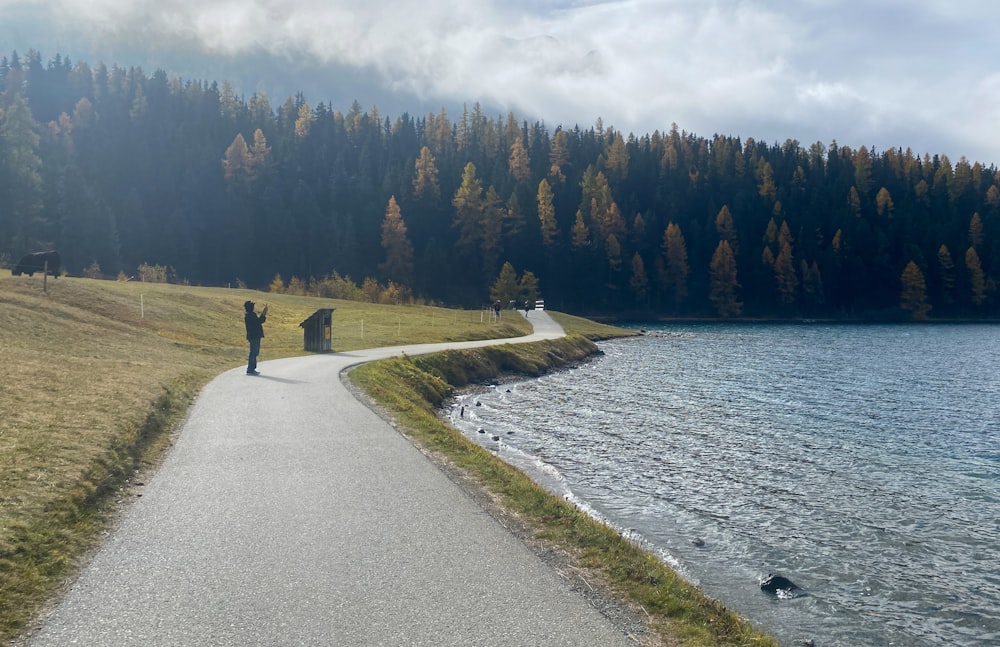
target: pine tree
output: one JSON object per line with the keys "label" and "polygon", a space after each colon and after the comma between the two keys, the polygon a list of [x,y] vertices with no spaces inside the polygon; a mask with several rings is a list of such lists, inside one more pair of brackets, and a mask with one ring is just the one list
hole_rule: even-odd
{"label": "pine tree", "polygon": [[523,144],[520,137],[516,137],[510,147],[510,153],[508,165],[510,175],[518,182],[526,182],[530,176],[530,165],[528,153]]}
{"label": "pine tree", "polygon": [[712,256],[710,267],[710,293],[709,297],[719,316],[726,318],[742,315],[742,304],[737,297],[740,286],[737,280],[737,271],[735,258],[727,241],[721,240]]}
{"label": "pine tree", "polygon": [[773,266],[776,284],[781,303],[785,305],[792,305],[796,299],[796,293],[799,283],[796,274],[793,259],[792,249],[793,239],[786,221],[784,221],[779,231],[778,239],[779,253],[775,258]]}
{"label": "pine tree", "polygon": [[242,134],[238,132],[225,152],[222,162],[225,179],[235,186],[242,186],[247,185],[251,166],[249,149]]}
{"label": "pine tree", "polygon": [[542,179],[539,183],[537,197],[537,207],[541,234],[543,243],[545,247],[550,248],[554,245],[558,232],[553,201],[554,196],[550,186],[546,179]]}
{"label": "pine tree", "polygon": [[298,114],[294,124],[294,130],[295,134],[298,139],[304,139],[310,134],[314,120],[314,116],[311,108],[306,102],[298,107]]}
{"label": "pine tree", "polygon": [[476,166],[470,161],[464,168],[461,183],[452,201],[455,211],[453,226],[459,230],[459,237],[456,245],[467,254],[477,250],[478,244],[482,237],[481,222],[483,210],[482,184],[476,176]]}
{"label": "pine tree", "polygon": [[762,197],[770,201],[775,201],[777,194],[777,189],[773,177],[773,169],[770,163],[762,159],[757,169],[758,189],[758,194]]}
{"label": "pine tree", "polygon": [[983,230],[983,223],[978,212],[976,212],[971,216],[968,233],[969,244],[978,251],[982,249],[984,237]]}
{"label": "pine tree", "polygon": [[986,295],[986,284],[985,275],[982,268],[979,256],[974,247],[969,247],[965,256],[965,263],[970,289],[971,302],[976,306],[980,306],[984,303]]}
{"label": "pine tree", "polygon": [[685,241],[679,226],[672,222],[669,222],[665,231],[662,245],[664,264],[664,275],[661,279],[664,288],[670,296],[674,305],[679,306],[686,300],[688,293],[688,276],[689,272],[688,255]]}
{"label": "pine tree", "polygon": [[0,219],[0,249],[27,249],[32,242],[48,238],[43,215],[43,199],[42,160],[39,156],[40,137],[38,133],[39,127],[33,117],[27,102],[20,94],[15,94],[11,104],[4,110],[0,110],[0,183],[0,204],[4,214]]}
{"label": "pine tree", "polygon": [[414,196],[420,200],[425,200],[435,204],[440,198],[440,191],[438,179],[438,170],[435,163],[435,159],[428,146],[423,146],[415,163],[415,171],[413,181]]}
{"label": "pine tree", "polygon": [[630,286],[636,303],[643,307],[648,304],[649,283],[643,259],[637,251],[633,256],[631,264],[631,269]]}
{"label": "pine tree", "polygon": [[556,183],[560,184],[566,182],[566,177],[562,169],[569,164],[570,156],[568,148],[568,137],[566,132],[558,128],[552,139],[552,144],[550,154],[550,168],[548,176]]}
{"label": "pine tree", "polygon": [[883,186],[878,192],[876,196],[876,208],[877,214],[881,217],[891,218],[894,210],[894,205],[889,191]]}
{"label": "pine tree", "polygon": [[496,267],[503,252],[503,228],[505,217],[504,210],[494,187],[491,185],[487,190],[482,205],[480,228],[480,257],[483,271],[483,275],[486,280],[496,271]]}
{"label": "pine tree", "polygon": [[393,195],[388,203],[381,229],[381,244],[385,254],[385,261],[378,266],[387,279],[406,285],[411,285],[413,278],[413,247],[407,235],[407,229],[400,209]]}
{"label": "pine tree", "polygon": [[255,179],[261,176],[265,172],[269,159],[271,150],[263,132],[260,128],[254,130],[253,143],[249,151],[250,157],[249,161],[250,165],[251,179]]}
{"label": "pine tree", "polygon": [[622,263],[622,252],[620,243],[615,235],[611,233],[605,242],[605,248],[609,270],[614,274],[621,271]]}
{"label": "pine tree", "polygon": [[505,262],[502,267],[497,278],[492,285],[490,291],[490,296],[492,300],[497,301],[504,305],[517,298],[520,290],[515,269],[510,262]]}
{"label": "pine tree", "polygon": [[821,306],[824,301],[823,284],[821,272],[817,263],[814,261],[809,265],[804,259],[801,263],[802,283],[803,290],[808,304],[814,307]]}
{"label": "pine tree", "polygon": [[776,284],[781,303],[785,305],[792,305],[795,301],[798,282],[793,262],[791,244],[784,244],[774,262],[774,272]]}
{"label": "pine tree", "polygon": [[539,294],[539,280],[533,272],[529,271],[525,271],[522,275],[519,282],[519,297],[525,302],[532,305],[537,301]]}
{"label": "pine tree", "polygon": [[584,250],[590,246],[590,237],[589,230],[585,222],[581,211],[577,209],[575,220],[571,232],[571,246],[573,250],[579,252]]}
{"label": "pine tree", "polygon": [[915,262],[909,261],[901,276],[901,282],[900,307],[910,314],[911,319],[918,321],[926,320],[928,313],[932,308],[927,301],[927,294],[924,276]]}
{"label": "pine tree", "polygon": [[729,209],[728,205],[723,205],[716,217],[715,222],[715,227],[720,239],[728,242],[734,254],[738,256],[739,252],[736,229],[734,223],[732,215]]}
{"label": "pine tree", "polygon": [[937,255],[942,287],[942,296],[943,302],[947,305],[954,303],[954,290],[956,281],[955,268],[954,262],[947,246],[942,244],[939,248]]}

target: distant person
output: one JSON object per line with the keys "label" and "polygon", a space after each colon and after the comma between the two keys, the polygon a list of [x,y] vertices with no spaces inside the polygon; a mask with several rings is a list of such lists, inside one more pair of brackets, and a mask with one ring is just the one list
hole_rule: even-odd
{"label": "distant person", "polygon": [[245,318],[246,336],[249,343],[249,354],[246,375],[259,375],[260,373],[256,370],[257,362],[257,357],[260,351],[261,340],[264,336],[263,325],[265,322],[269,306],[265,305],[259,316],[254,311],[255,303],[249,300],[244,303],[245,311]]}
{"label": "distant person", "polygon": [[524,313],[526,318],[528,317],[529,309],[529,304],[528,300],[525,300],[524,305]]}

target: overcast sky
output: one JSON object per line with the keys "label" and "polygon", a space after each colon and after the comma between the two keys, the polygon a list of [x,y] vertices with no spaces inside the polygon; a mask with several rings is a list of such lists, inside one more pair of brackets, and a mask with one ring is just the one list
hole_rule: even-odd
{"label": "overcast sky", "polygon": [[36,48],[47,61],[58,52],[75,60],[166,70],[173,77],[236,81],[242,92],[265,91],[276,106],[290,93],[300,89],[312,105],[323,100],[344,111],[354,99],[391,117],[479,101],[492,114],[513,110],[518,119],[589,128],[599,116],[607,126],[639,135],[678,127],[708,138],[717,133],[774,142],[796,139],[805,147],[817,141],[882,150],[895,147],[1000,165],[1000,1],[996,0],[383,0],[0,0],[0,55]]}

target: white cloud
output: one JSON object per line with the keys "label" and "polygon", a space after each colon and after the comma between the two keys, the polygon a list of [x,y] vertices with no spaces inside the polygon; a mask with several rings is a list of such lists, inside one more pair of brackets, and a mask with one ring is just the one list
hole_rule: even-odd
{"label": "white cloud", "polygon": [[[116,53],[115,41],[144,46],[152,61],[111,60],[158,68],[157,58],[176,49],[206,53],[205,69],[227,70],[225,64],[263,51],[304,68],[326,66],[362,70],[367,82],[443,105],[479,101],[551,124],[588,125],[600,116],[605,124],[638,134],[668,128],[672,122],[699,134],[738,134],[768,141],[837,141],[854,146],[911,147],[915,150],[1000,163],[1000,54],[992,29],[1000,20],[1000,2],[981,0],[958,3],[935,0],[571,0],[427,0],[419,5],[403,0],[0,0],[4,18],[45,10],[57,36],[39,35],[46,42],[67,43],[74,34],[91,33],[90,47]],[[0,27],[0,38],[10,34],[11,25]],[[275,79],[257,79],[264,88]]]}

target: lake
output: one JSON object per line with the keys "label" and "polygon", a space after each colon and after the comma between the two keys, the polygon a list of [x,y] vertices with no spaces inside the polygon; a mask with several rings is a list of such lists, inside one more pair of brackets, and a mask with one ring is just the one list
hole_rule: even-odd
{"label": "lake", "polygon": [[[811,638],[818,645],[1000,645],[1000,369],[1000,327],[985,325],[753,325],[705,324],[648,327],[642,337],[600,343],[604,354],[576,368],[456,397],[447,413],[457,428],[543,484],[644,544],[700,588],[791,646]],[[789,577],[808,595],[781,600],[760,591],[759,580],[771,572]]]}

